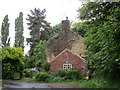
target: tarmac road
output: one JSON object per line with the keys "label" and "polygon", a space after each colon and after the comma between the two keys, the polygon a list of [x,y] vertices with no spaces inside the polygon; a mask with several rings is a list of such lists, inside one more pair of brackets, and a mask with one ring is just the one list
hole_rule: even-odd
{"label": "tarmac road", "polygon": [[[40,87],[42,89],[42,88],[46,88],[47,90],[51,90],[50,87],[47,84],[44,83],[28,83],[28,82],[6,81],[2,83],[3,88],[5,88],[5,90],[7,89],[7,90],[18,90],[18,89],[25,89],[26,90],[29,89],[29,90],[40,90]],[[3,90],[4,90],[4,89]]]}
{"label": "tarmac road", "polygon": [[81,89],[77,86],[69,84],[65,84],[55,83],[31,83],[27,82],[13,81],[4,81],[2,82],[3,90],[22,90],[20,89],[25,90],[23,89],[28,90],[73,90],[74,87],[74,90],[79,90]]}

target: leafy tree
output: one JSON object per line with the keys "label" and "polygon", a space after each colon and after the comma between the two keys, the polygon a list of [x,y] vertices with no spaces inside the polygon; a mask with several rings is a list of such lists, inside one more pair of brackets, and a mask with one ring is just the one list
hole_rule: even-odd
{"label": "leafy tree", "polygon": [[[45,51],[45,47],[46,41],[45,40],[41,40],[39,44],[38,44],[34,50],[34,53],[31,57],[27,58],[26,63],[26,67],[30,68],[34,68],[35,67],[39,70],[44,70],[44,63],[46,63],[46,58]],[[45,66],[45,68],[46,68],[46,67]]]}
{"label": "leafy tree", "polygon": [[86,4],[80,9],[79,8],[80,13],[79,16],[80,14],[79,18],[85,21],[87,21],[89,22],[88,27],[86,30],[85,38],[85,42],[87,49],[89,53],[89,58],[88,63],[89,61],[89,66],[93,68],[96,68],[96,72],[97,71],[104,73],[110,73],[108,74],[112,77],[111,79],[118,79],[118,77],[120,74],[119,72],[120,68],[120,53],[119,55],[120,49],[120,38],[119,40],[120,34],[120,20],[119,22],[120,14],[120,2],[90,2]]}
{"label": "leafy tree", "polygon": [[18,48],[5,47],[3,48],[2,49],[2,54],[0,58],[2,58],[2,69],[3,73],[2,74],[3,78],[11,79],[13,77],[8,75],[10,74],[11,76],[11,73],[17,72],[21,72],[22,68],[22,67],[24,63],[22,60],[23,60],[23,53],[22,48],[18,47]]}
{"label": "leafy tree", "polygon": [[41,11],[40,9],[36,9],[35,7],[34,11],[30,10],[32,15],[27,14],[29,15],[28,16],[27,20],[29,21],[28,25],[29,25],[30,34],[31,38],[27,38],[27,42],[30,43],[30,49],[29,53],[31,57],[33,54],[34,49],[36,46],[40,41],[40,40],[44,40],[42,39],[47,40],[47,37],[45,38],[42,37],[44,36],[45,37],[45,33],[43,33],[50,29],[50,23],[49,23],[45,20],[46,16],[47,15],[44,15],[46,11],[45,9]]}
{"label": "leafy tree", "polygon": [[8,15],[6,15],[3,20],[1,30],[1,37],[2,35],[1,39],[2,43],[3,46],[7,46],[8,44],[7,39],[8,41],[9,31],[9,27],[10,23],[9,22]]}
{"label": "leafy tree", "polygon": [[85,36],[85,32],[87,31],[85,31],[88,26],[87,24],[90,22],[77,22],[79,23],[75,23],[73,26],[72,30],[76,32],[83,37]]}
{"label": "leafy tree", "polygon": [[61,28],[61,24],[57,24],[51,28],[49,35],[49,37],[53,37],[55,35],[59,32],[60,32]]}
{"label": "leafy tree", "polygon": [[49,71],[50,67],[50,64],[48,62],[44,62],[43,65],[43,67],[45,71]]}
{"label": "leafy tree", "polygon": [[21,11],[19,14],[19,17],[16,18],[15,23],[15,41],[14,46],[17,47],[22,47],[24,50],[24,42],[23,29],[24,31],[23,24],[23,13]]}

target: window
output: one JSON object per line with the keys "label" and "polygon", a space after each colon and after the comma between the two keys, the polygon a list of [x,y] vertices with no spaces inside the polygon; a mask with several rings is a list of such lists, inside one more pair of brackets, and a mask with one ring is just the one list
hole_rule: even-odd
{"label": "window", "polygon": [[71,63],[67,61],[67,63],[66,61],[63,65],[63,69],[66,71],[71,69],[72,68],[72,64]]}

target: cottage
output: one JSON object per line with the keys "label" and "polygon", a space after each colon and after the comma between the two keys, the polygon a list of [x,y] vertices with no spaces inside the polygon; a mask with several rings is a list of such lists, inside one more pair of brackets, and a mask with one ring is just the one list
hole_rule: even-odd
{"label": "cottage", "polygon": [[50,62],[58,55],[63,51],[63,50],[68,49],[73,53],[77,54],[78,55],[85,56],[85,47],[83,42],[84,38],[71,30],[70,29],[70,24],[69,20],[63,20],[61,24],[61,28],[60,32],[51,38],[46,42],[46,51],[45,49],[46,57],[47,61]]}
{"label": "cottage", "polygon": [[87,70],[87,65],[86,60],[79,56],[73,53],[68,49],[66,49],[62,52],[51,61],[50,64],[51,68],[50,66],[50,72],[54,73],[60,70],[61,69],[66,70],[66,71],[70,69],[74,69],[78,70],[81,74],[87,74],[85,73],[89,70]]}
{"label": "cottage", "polygon": [[85,56],[85,47],[83,41],[84,38],[79,35],[71,30],[70,29],[70,23],[68,19],[67,20],[63,20],[61,23],[61,28],[60,32],[48,40],[46,44],[46,51],[45,49],[46,57],[47,60],[50,64],[50,72],[54,73],[59,71],[61,69],[66,70],[66,71],[70,69],[74,69],[78,70],[81,74],[85,74],[86,73],[88,68],[87,69],[87,64],[85,59],[82,58],[82,56]]}

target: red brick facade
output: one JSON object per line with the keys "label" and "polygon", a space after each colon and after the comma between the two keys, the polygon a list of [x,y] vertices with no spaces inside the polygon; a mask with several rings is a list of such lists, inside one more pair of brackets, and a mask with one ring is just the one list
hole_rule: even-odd
{"label": "red brick facade", "polygon": [[74,69],[78,70],[81,74],[85,74],[87,71],[88,70],[86,61],[81,57],[74,54],[70,51],[70,50],[66,49],[57,56],[50,62],[50,72],[54,73],[60,71],[58,70],[63,69],[63,64],[66,62],[70,62],[72,65],[72,69]]}

